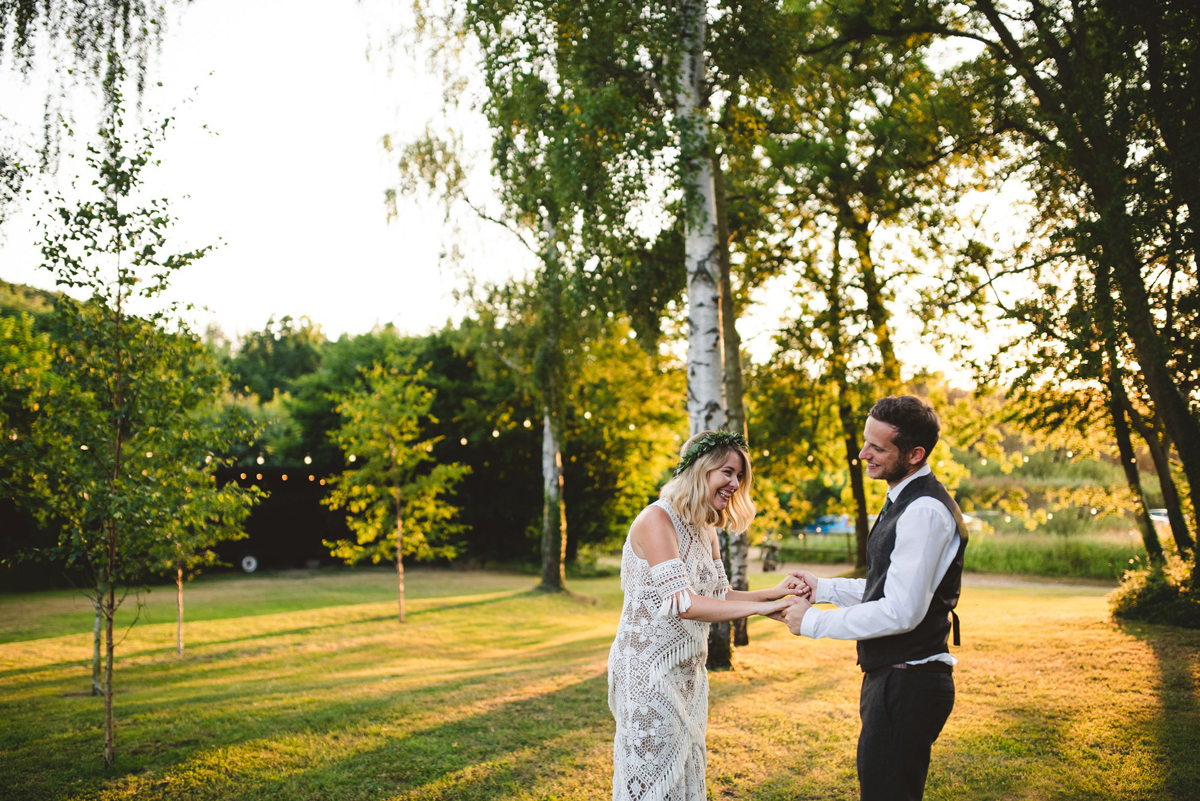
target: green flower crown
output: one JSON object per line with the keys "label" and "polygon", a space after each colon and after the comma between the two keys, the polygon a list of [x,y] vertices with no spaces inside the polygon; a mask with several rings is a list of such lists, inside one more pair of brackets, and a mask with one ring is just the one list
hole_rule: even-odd
{"label": "green flower crown", "polygon": [[723,431],[717,431],[705,435],[697,440],[683,456],[674,472],[674,476],[679,476],[685,471],[702,455],[717,447],[727,447],[732,445],[742,449],[748,449],[748,445],[744,436],[740,433]]}

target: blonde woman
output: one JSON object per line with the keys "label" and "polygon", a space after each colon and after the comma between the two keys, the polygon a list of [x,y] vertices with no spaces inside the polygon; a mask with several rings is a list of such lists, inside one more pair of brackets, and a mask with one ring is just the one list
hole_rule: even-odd
{"label": "blonde woman", "polygon": [[704,431],[685,442],[674,477],[661,489],[660,499],[641,512],[632,525],[624,547],[621,574],[624,603],[617,634],[609,655],[609,706],[616,720],[613,801],[704,801],[707,797],[705,776],[708,685],[706,670],[708,623],[779,613],[797,601],[791,594],[808,588],[792,576],[774,588],[752,592],[731,591],[719,553],[716,528],[744,533],[757,512],[750,496],[752,469],[746,441],[739,433]]}

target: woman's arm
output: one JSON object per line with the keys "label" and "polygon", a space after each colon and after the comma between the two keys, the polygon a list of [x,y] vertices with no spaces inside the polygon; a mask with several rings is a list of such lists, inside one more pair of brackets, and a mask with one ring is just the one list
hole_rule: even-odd
{"label": "woman's arm", "polygon": [[728,590],[725,596],[727,600],[736,601],[773,601],[793,595],[808,598],[811,602],[811,590],[804,580],[794,575],[787,575],[776,587],[754,591],[746,591]]}
{"label": "woman's arm", "polygon": [[[691,603],[677,603],[674,608],[688,607],[676,613],[679,618],[708,622],[721,622],[743,618],[752,615],[769,615],[779,613],[794,603],[794,599],[778,596],[774,599],[767,597],[779,588],[751,593],[737,593],[741,596],[755,596],[729,599],[730,590],[726,594],[727,601],[700,595],[686,587],[687,598]],[[673,525],[665,511],[657,507],[651,507],[638,517],[631,528],[631,546],[654,567],[671,560],[679,558],[676,533]],[[780,586],[794,580],[788,576]]]}
{"label": "woman's arm", "polygon": [[[784,611],[800,599],[787,597],[772,601],[762,600],[727,600],[723,600],[695,594],[689,590],[691,605],[687,610],[679,614],[680,618],[705,622],[722,622],[744,618],[753,615],[769,616]],[[747,596],[753,593],[740,593]]]}

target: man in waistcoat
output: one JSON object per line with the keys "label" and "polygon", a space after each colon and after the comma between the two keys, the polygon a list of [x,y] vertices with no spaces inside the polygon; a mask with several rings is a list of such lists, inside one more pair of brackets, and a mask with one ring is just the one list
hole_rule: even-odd
{"label": "man in waistcoat", "polygon": [[953,668],[957,660],[949,653],[948,640],[953,627],[957,645],[958,621],[953,612],[959,597],[967,532],[958,506],[926,462],[940,435],[939,417],[927,402],[912,395],[883,397],[870,411],[859,456],[871,478],[888,482],[887,499],[868,537],[866,579],[818,579],[804,570],[792,574],[809,589],[813,603],[833,603],[837,609],[817,609],[802,600],[777,617],[796,635],[858,640],[858,662],[864,674],[860,698],[861,730],[856,754],[862,801],[922,799],[932,748],[954,706]]}

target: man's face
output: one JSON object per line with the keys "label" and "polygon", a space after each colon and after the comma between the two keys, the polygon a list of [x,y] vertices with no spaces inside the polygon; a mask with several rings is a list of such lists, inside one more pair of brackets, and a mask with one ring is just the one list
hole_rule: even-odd
{"label": "man's face", "polygon": [[864,444],[858,456],[866,466],[867,474],[870,478],[887,481],[892,486],[907,476],[924,457],[924,449],[919,447],[903,455],[893,440],[897,431],[895,426],[882,422],[868,416],[864,431]]}

